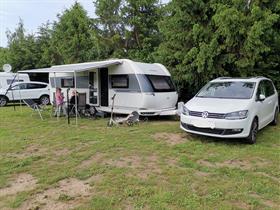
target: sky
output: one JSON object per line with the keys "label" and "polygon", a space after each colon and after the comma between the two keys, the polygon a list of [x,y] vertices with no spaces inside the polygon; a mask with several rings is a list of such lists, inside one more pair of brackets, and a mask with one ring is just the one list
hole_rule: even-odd
{"label": "sky", "polygon": [[7,45],[6,31],[8,29],[12,31],[16,28],[20,18],[22,19],[27,33],[36,33],[39,26],[48,21],[52,21],[56,20],[56,16],[67,8],[69,8],[73,5],[75,1],[80,2],[87,11],[90,17],[94,17],[94,6],[91,0],[0,0],[0,47],[6,47]]}
{"label": "sky", "polygon": [[[91,2],[94,0],[0,0],[0,47],[6,47],[7,43],[6,30],[14,31],[17,26],[20,18],[22,19],[27,33],[36,33],[39,26],[48,21],[52,22],[57,19],[57,14],[62,12],[66,9],[71,7],[75,1],[80,2],[87,11],[90,17],[94,17],[94,4]],[[161,0],[161,3],[166,3],[171,0]]]}

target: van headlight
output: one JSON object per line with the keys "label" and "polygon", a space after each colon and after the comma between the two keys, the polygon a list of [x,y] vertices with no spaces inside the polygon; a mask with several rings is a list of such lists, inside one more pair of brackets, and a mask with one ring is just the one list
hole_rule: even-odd
{"label": "van headlight", "polygon": [[186,115],[187,117],[189,115],[189,111],[184,105],[182,109],[182,114]]}
{"label": "van headlight", "polygon": [[247,118],[248,114],[248,110],[243,110],[241,111],[240,111],[229,113],[225,115],[225,119],[232,120],[236,120],[243,119]]}

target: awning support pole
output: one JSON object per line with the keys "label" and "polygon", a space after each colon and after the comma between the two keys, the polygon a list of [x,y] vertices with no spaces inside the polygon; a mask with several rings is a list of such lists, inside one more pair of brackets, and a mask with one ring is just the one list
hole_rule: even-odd
{"label": "awning support pole", "polygon": [[55,89],[54,100],[53,98],[54,102],[52,103],[55,103],[55,108],[55,112],[57,116],[57,120],[59,120],[58,111],[59,110],[56,110],[58,108],[56,102],[56,90],[57,86],[56,81],[56,74],[54,71],[54,83]]}
{"label": "awning support pole", "polygon": [[76,77],[76,73],[74,70],[74,78],[75,92],[76,92],[75,95],[75,107],[76,121],[76,127],[78,124],[78,111],[77,104],[78,106],[77,101],[77,84]]}
{"label": "awning support pole", "polygon": [[[21,90],[19,89],[20,105],[21,113],[22,111],[22,103]],[[17,79],[19,82],[19,74],[17,71]]]}

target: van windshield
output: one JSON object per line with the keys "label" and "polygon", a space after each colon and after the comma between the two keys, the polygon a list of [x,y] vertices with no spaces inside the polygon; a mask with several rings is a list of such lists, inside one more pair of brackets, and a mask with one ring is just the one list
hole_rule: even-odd
{"label": "van windshield", "polygon": [[215,98],[234,99],[249,99],[252,97],[255,87],[255,83],[253,82],[235,82],[232,81],[228,82],[212,82],[207,84],[196,96],[196,97],[209,98]]}
{"label": "van windshield", "polygon": [[146,76],[150,82],[155,93],[156,92],[171,92],[175,91],[175,88],[173,83],[170,77],[170,76],[152,75],[146,75]]}

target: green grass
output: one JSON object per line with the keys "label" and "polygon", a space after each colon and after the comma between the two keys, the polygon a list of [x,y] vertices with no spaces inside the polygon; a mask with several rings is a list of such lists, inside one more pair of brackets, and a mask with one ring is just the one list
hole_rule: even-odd
{"label": "green grass", "polygon": [[[65,209],[72,207],[79,209],[243,209],[278,209],[280,201],[280,126],[268,126],[259,133],[256,145],[243,144],[242,140],[222,140],[186,134],[179,129],[179,122],[171,119],[153,120],[131,127],[122,126],[111,128],[106,127],[107,119],[80,119],[77,127],[73,124],[68,126],[65,118],[55,119],[44,113],[45,120],[41,121],[37,115],[30,117],[31,111],[25,107],[13,111],[12,107],[0,108],[0,208],[21,208],[43,195],[48,194],[43,198],[57,205],[65,205]],[[37,183],[33,187],[7,194],[1,194],[1,190],[13,188],[13,184],[19,174],[31,174]],[[88,188],[85,194],[81,193],[82,197],[70,194],[80,189],[79,185],[73,185],[75,189],[70,189],[72,184],[67,184],[64,190],[59,191],[62,182],[71,179],[78,181]],[[154,139],[156,135],[163,132],[184,137],[178,144],[171,145],[163,138]],[[36,201],[38,206],[46,206],[47,202]],[[53,191],[57,193],[54,199],[48,193]]]}

